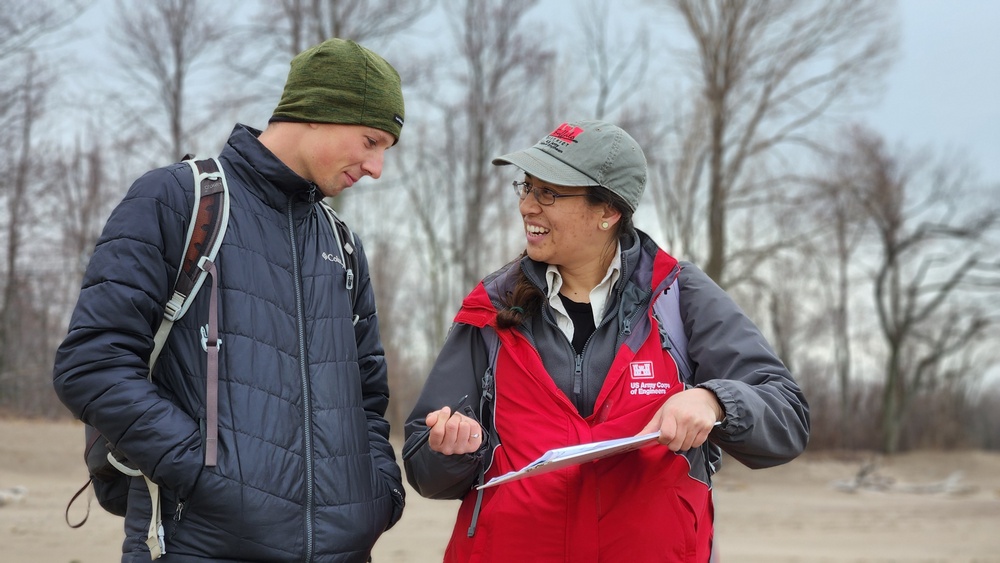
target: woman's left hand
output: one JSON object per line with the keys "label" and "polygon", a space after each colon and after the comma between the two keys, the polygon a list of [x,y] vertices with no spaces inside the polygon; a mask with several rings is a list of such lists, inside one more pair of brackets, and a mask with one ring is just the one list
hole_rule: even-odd
{"label": "woman's left hand", "polygon": [[724,412],[721,405],[713,392],[703,388],[691,388],[675,394],[668,399],[639,434],[646,434],[659,431],[658,442],[675,452],[686,451],[701,446],[706,440],[717,422],[722,420]]}

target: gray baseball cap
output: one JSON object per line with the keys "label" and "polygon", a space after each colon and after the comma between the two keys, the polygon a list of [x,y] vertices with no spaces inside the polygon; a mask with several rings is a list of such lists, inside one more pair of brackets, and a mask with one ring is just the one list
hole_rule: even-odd
{"label": "gray baseball cap", "polygon": [[647,165],[643,151],[636,141],[622,129],[607,122],[592,120],[578,120],[564,123],[533,146],[529,148],[494,158],[491,163],[498,166],[513,164],[528,174],[550,184],[562,186],[602,186],[623,198],[634,212],[644,190],[647,176]]}

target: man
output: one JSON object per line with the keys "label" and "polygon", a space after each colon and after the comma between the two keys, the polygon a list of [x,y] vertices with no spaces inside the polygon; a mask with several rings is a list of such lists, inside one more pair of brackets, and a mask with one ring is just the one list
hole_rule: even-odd
{"label": "man", "polygon": [[[367,561],[377,537],[400,518],[404,501],[400,471],[387,435],[388,383],[373,294],[363,248],[357,243],[359,292],[352,312],[344,265],[327,258],[338,251],[336,236],[318,201],[350,187],[363,176],[380,177],[385,151],[399,140],[404,110],[399,75],[383,58],[351,41],[331,39],[294,57],[283,94],[265,132],[237,124],[219,158],[231,191],[230,221],[216,263],[219,275],[218,465],[205,464],[206,354],[199,330],[209,316],[209,292],[201,290],[188,313],[174,325],[150,382],[147,364],[181,256],[193,205],[192,174],[186,163],[150,171],[136,181],[110,218],[92,256],[66,338],[55,355],[54,384],[59,397],[77,417],[96,428],[146,476],[160,486],[166,561],[295,561],[340,562]],[[122,562],[149,561],[150,496],[141,477],[131,479]]]}

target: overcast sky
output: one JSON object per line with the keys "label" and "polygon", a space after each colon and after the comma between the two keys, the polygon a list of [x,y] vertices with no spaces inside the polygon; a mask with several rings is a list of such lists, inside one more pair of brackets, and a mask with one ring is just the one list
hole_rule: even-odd
{"label": "overcast sky", "polygon": [[[900,41],[898,58],[885,80],[886,89],[880,102],[857,117],[885,137],[890,144],[903,143],[909,150],[930,149],[937,155],[961,153],[979,170],[980,179],[1000,188],[1000,29],[1000,0],[897,0],[900,23]],[[568,0],[543,0],[537,11],[562,10],[573,4]],[[645,7],[656,3],[648,1],[640,3]]]}
{"label": "overcast sky", "polygon": [[[979,170],[981,180],[1000,188],[1000,28],[1000,0],[899,0],[898,6],[901,20],[899,57],[886,79],[886,90],[880,102],[857,117],[884,136],[893,145],[901,143],[911,150],[929,148],[937,154],[961,154]],[[549,20],[555,26],[576,24],[574,10],[581,0],[542,0],[529,16],[535,19]],[[98,40],[104,18],[114,7],[112,0],[100,0],[79,24],[85,30],[78,40],[84,44]],[[614,3],[618,13],[634,15],[636,5],[649,9],[655,2],[637,2]],[[557,36],[553,40],[564,40],[568,38]]]}
{"label": "overcast sky", "polygon": [[892,142],[904,142],[910,148],[930,147],[940,151],[960,151],[979,168],[982,179],[1000,187],[1000,12],[1000,0],[900,0],[901,32],[900,57],[887,78],[887,91],[881,103],[867,114],[868,122]]}
{"label": "overcast sky", "polygon": [[[898,57],[885,81],[886,89],[880,102],[857,117],[883,135],[891,145],[903,144],[909,150],[931,149],[935,155],[961,154],[978,170],[981,180],[1000,188],[1000,0],[898,0],[900,23],[900,41]],[[574,7],[583,0],[542,0],[531,16],[550,20],[554,26],[575,24]],[[631,14],[636,2],[615,3],[619,13]],[[656,5],[651,1],[637,3],[644,8]]]}

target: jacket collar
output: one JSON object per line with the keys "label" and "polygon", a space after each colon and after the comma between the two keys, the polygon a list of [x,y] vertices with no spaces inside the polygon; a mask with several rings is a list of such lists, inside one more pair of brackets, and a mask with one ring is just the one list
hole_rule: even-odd
{"label": "jacket collar", "polygon": [[[617,280],[616,287],[631,277],[635,268],[639,261],[639,256],[641,252],[641,238],[638,230],[624,234],[619,241],[620,265],[621,273]],[[547,263],[537,262],[524,255],[520,261],[521,267],[530,281],[545,295],[549,295],[549,291],[546,274],[548,267]]]}
{"label": "jacket collar", "polygon": [[290,198],[296,203],[312,204],[322,199],[322,194],[316,185],[296,174],[259,141],[260,130],[237,123],[221,156],[229,159],[240,174],[246,175],[248,189],[271,206],[280,210],[284,210]]}

